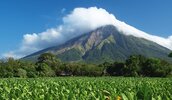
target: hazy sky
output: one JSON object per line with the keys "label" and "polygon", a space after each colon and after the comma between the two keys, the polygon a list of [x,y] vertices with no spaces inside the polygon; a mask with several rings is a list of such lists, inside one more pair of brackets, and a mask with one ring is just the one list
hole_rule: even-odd
{"label": "hazy sky", "polygon": [[93,7],[102,8],[111,13],[119,20],[123,21],[128,24],[134,26],[134,27],[139,29],[150,34],[160,36],[165,38],[171,35],[172,35],[172,0],[1,0],[0,3],[0,44],[1,46],[0,51],[0,55],[3,55],[5,53],[16,49],[19,48],[23,40],[23,36],[26,34],[38,33],[43,32],[50,28],[56,27],[61,24],[63,23],[63,22],[62,18],[69,13],[74,9],[80,7],[86,7],[84,8]]}

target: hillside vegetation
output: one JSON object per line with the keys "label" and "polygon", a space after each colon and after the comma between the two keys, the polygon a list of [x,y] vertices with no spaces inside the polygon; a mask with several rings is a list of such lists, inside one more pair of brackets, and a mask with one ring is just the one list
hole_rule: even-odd
{"label": "hillside vegetation", "polygon": [[166,77],[171,75],[172,73],[172,65],[166,61],[155,58],[147,58],[143,56],[139,55],[135,55],[131,56],[124,62],[105,62],[101,64],[95,65],[97,64],[92,64],[69,62],[63,62],[60,60],[54,55],[50,53],[45,53],[41,55],[38,58],[37,62],[28,62],[20,60],[15,60],[12,58],[7,59],[7,61],[1,61],[0,64],[0,77],[4,78],[11,77],[30,77],[28,78],[37,77],[45,77],[66,76],[131,76],[138,77],[136,76],[147,77]]}
{"label": "hillside vegetation", "polygon": [[145,57],[154,58],[158,58],[163,59],[167,61],[171,61],[172,63],[172,59],[169,58],[168,55],[170,52],[170,50],[154,42],[141,38],[136,37],[129,35],[124,35],[122,32],[118,31],[116,27],[112,25],[106,25],[108,26],[103,26],[97,29],[82,35],[74,38],[60,45],[56,45],[52,47],[50,47],[34,53],[23,58],[23,60],[29,61],[36,61],[36,60],[41,54],[46,53],[52,53],[60,59],[61,61],[66,62],[81,62],[88,63],[101,64],[101,63],[106,61],[111,62],[118,61],[123,62],[131,55],[144,55]]}

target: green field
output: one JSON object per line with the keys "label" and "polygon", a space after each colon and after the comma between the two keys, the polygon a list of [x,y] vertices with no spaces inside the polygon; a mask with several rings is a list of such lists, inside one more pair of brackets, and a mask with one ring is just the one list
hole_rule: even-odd
{"label": "green field", "polygon": [[112,77],[100,77],[96,78],[82,77],[58,77],[56,78],[48,78],[26,79],[0,79],[0,100],[7,100],[5,99],[14,100],[66,100],[172,100],[172,79],[168,78],[134,78]]}

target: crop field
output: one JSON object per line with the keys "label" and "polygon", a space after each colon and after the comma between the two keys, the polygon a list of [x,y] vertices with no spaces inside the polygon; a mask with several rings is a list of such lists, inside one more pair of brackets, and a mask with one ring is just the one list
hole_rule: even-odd
{"label": "crop field", "polygon": [[0,79],[0,100],[34,100],[87,100],[172,100],[172,79],[168,78],[134,78],[112,77],[100,77],[96,78],[82,77],[58,77],[56,78],[45,78],[23,79]]}

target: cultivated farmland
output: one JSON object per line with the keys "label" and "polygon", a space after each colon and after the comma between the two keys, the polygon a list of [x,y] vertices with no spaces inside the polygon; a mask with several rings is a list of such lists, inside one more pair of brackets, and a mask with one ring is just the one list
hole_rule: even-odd
{"label": "cultivated farmland", "polygon": [[139,78],[107,77],[100,77],[96,78],[84,77],[58,77],[56,78],[44,78],[22,79],[0,79],[0,100],[7,100],[5,99],[14,100],[66,100],[172,100],[172,79],[168,78]]}

